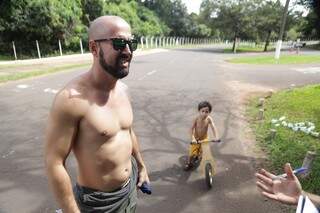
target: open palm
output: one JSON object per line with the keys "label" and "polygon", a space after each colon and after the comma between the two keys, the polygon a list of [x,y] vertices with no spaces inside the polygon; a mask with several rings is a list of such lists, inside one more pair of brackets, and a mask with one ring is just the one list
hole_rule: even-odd
{"label": "open palm", "polygon": [[271,199],[279,201],[284,203],[291,204],[297,204],[298,202],[299,196],[301,195],[302,191],[300,183],[296,176],[292,173],[292,170],[289,163],[285,165],[285,169],[287,176],[287,178],[277,178],[277,176],[263,169],[258,172],[260,173],[256,173],[256,176],[258,180],[256,184],[261,190],[263,195]]}

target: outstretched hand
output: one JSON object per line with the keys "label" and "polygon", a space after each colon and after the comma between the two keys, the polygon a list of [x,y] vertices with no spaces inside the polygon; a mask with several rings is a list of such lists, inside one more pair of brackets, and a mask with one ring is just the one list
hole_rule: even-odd
{"label": "outstretched hand", "polygon": [[279,178],[275,175],[263,169],[262,169],[257,173],[255,175],[258,179],[256,183],[261,190],[261,194],[271,199],[279,201],[283,203],[294,205],[298,203],[299,197],[302,193],[301,185],[297,177],[293,173],[292,169],[289,163],[287,163],[284,169],[287,175],[287,178]]}

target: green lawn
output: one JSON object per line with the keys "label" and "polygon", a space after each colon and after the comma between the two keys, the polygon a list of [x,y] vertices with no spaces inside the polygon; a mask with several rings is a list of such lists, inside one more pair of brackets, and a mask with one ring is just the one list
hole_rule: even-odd
{"label": "green lawn", "polygon": [[[236,52],[238,53],[251,52],[263,52],[264,48],[265,47],[260,45],[258,46],[253,47],[251,46],[247,46],[243,45],[245,46],[240,45],[242,46],[238,47]],[[224,51],[224,53],[233,53],[232,48],[225,48]],[[267,49],[270,50],[270,47]]]}
{"label": "green lawn", "polygon": [[57,72],[69,70],[75,68],[88,66],[91,64],[87,63],[85,64],[76,64],[61,66],[53,68],[50,68],[39,70],[30,71],[20,72],[5,74],[0,75],[0,83],[4,83],[4,82],[17,80],[21,79],[28,78],[36,76],[48,74]]}
{"label": "green lawn", "polygon": [[[313,164],[313,169],[311,175],[306,179],[302,180],[303,188],[318,194],[320,194],[320,139],[309,134],[307,134],[301,131],[295,131],[283,125],[277,126],[271,122],[274,119],[278,119],[283,116],[287,117],[283,120],[288,123],[307,122],[311,122],[315,124],[315,131],[320,132],[320,85],[315,85],[302,88],[297,88],[291,91],[287,90],[274,94],[271,98],[266,100],[265,107],[265,116],[262,122],[257,120],[258,113],[259,109],[257,105],[259,97],[252,99],[247,108],[247,115],[250,119],[250,124],[255,133],[258,143],[268,156],[270,169],[275,172],[279,173],[283,173],[282,167],[286,162],[290,162],[293,167],[296,168],[301,166],[305,155],[307,151],[315,151],[319,154]],[[273,128],[277,130],[276,136],[272,141],[270,138],[270,129]]]}
{"label": "green lawn", "polygon": [[259,56],[243,57],[235,58],[228,60],[229,62],[233,63],[237,63],[256,64],[295,64],[314,63],[320,63],[320,55],[281,55],[279,60],[274,59],[274,55],[269,55],[271,56]]}

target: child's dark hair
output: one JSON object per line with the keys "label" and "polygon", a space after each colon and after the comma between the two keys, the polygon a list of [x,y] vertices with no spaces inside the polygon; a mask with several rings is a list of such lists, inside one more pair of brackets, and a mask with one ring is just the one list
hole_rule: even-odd
{"label": "child's dark hair", "polygon": [[209,112],[213,111],[212,110],[212,105],[207,101],[203,101],[199,103],[198,106],[198,110],[199,112],[202,108],[207,107],[209,108]]}

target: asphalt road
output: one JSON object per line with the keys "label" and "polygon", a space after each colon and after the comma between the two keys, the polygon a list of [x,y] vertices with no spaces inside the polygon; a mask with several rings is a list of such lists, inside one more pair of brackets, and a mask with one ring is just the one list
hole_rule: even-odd
{"label": "asphalt road", "polygon": [[[285,65],[273,66],[236,65],[227,63],[224,59],[235,56],[221,53],[217,50],[205,48],[199,49],[175,50],[136,57],[132,63],[130,74],[124,81],[130,88],[134,111],[134,128],[140,141],[142,154],[148,167],[154,193],[150,196],[139,193],[139,202],[138,213],[173,213],[218,212],[235,213],[244,212],[248,213],[287,212],[286,207],[264,199],[258,194],[254,182],[255,162],[261,160],[249,151],[251,140],[246,134],[245,119],[242,113],[243,98],[250,92],[263,91],[270,89],[282,89],[294,84],[299,86],[311,83],[318,83],[320,79],[320,64],[292,66]],[[8,83],[0,86],[0,134],[0,213],[31,212],[54,212],[57,206],[51,193],[48,188],[43,164],[44,130],[49,108],[56,91],[71,79],[80,73],[85,72],[87,68],[71,72],[59,73],[37,78]],[[184,172],[181,167],[187,153],[189,137],[188,133],[192,120],[197,114],[197,103],[203,100],[209,100],[213,105],[213,116],[224,143],[211,145],[217,163],[217,172],[214,178],[214,187],[207,191],[202,172]],[[76,170],[74,158],[72,156],[66,164],[74,181]]]}

